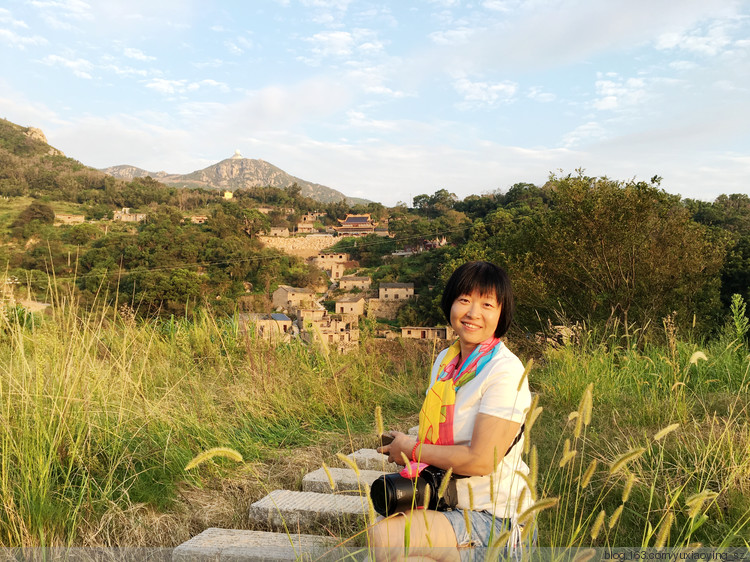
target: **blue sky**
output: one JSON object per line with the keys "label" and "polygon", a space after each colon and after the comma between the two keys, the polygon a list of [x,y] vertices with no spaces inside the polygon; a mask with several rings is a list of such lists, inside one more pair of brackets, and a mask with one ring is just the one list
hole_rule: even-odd
{"label": "blue sky", "polygon": [[0,118],[43,129],[53,147],[94,168],[126,163],[153,171],[187,173],[229,157],[238,148],[245,157],[263,159],[298,177],[389,205],[444,188],[461,197],[510,187],[517,182],[543,183],[551,172],[573,173],[576,169],[621,180],[661,177],[666,191],[709,201],[722,193],[750,193],[750,2],[723,0],[426,0],[411,2],[372,2],[361,0],[272,0],[210,2],[183,0],[6,0],[0,6]]}

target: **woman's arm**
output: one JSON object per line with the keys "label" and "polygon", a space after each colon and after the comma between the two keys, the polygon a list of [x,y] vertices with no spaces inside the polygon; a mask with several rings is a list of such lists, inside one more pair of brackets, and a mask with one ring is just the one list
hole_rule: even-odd
{"label": "woman's arm", "polygon": [[[502,459],[519,431],[520,423],[515,422],[487,414],[477,414],[470,445],[442,445],[420,444],[415,453],[415,458],[420,461],[444,469],[453,468],[454,473],[466,476],[483,476],[489,474],[495,470],[494,462]],[[391,444],[381,447],[377,451],[389,455],[389,460],[403,465],[402,451],[410,461],[417,440],[400,432],[391,431],[395,438]]]}

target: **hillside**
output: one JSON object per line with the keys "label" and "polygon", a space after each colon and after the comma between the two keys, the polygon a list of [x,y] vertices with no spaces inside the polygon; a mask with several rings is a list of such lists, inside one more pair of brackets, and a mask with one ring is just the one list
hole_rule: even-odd
{"label": "hillside", "polygon": [[125,165],[115,166],[104,169],[102,171],[117,178],[128,180],[138,177],[150,176],[169,186],[227,190],[232,191],[244,188],[267,186],[283,188],[296,184],[301,188],[301,195],[326,203],[342,201],[352,204],[368,202],[362,199],[350,198],[338,191],[320,184],[307,181],[291,175],[264,160],[243,158],[238,154],[205,168],[186,174],[170,174],[166,172],[150,172],[133,166]]}

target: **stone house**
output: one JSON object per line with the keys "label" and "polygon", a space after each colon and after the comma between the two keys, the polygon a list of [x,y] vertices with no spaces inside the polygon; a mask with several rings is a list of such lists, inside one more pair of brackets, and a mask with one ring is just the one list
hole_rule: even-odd
{"label": "stone house", "polygon": [[191,223],[196,224],[203,224],[208,220],[208,216],[204,215],[195,215],[189,217]]}
{"label": "stone house", "polygon": [[313,258],[313,263],[319,268],[324,270],[329,269],[333,265],[338,263],[343,264],[350,261],[350,255],[346,253],[335,253],[327,252],[329,253],[320,252],[317,256]]}
{"label": "stone house", "polygon": [[335,307],[336,313],[343,314],[364,315],[364,310],[365,300],[363,296],[359,295],[354,296],[349,296],[335,300]]}
{"label": "stone house", "polygon": [[321,321],[326,317],[327,311],[323,308],[299,307],[291,311],[297,318],[298,325],[302,328],[307,324]]}
{"label": "stone house", "polygon": [[379,300],[406,300],[414,297],[414,283],[380,283],[379,288]]}
{"label": "stone house", "polygon": [[270,229],[269,236],[274,237],[289,237],[290,235],[289,229],[286,227],[271,227]]}
{"label": "stone house", "polygon": [[451,326],[433,327],[413,327],[410,326],[401,328],[401,338],[428,339],[442,339],[446,340],[454,338],[454,332]]}
{"label": "stone house", "polygon": [[307,234],[314,232],[313,222],[299,222],[296,226],[296,233]]}
{"label": "stone house", "polygon": [[359,341],[359,330],[357,317],[349,315],[339,317],[328,316],[322,320],[313,323],[309,330],[305,330],[301,335],[302,339],[309,343],[313,341],[323,341],[329,346],[344,352],[357,346]]}
{"label": "stone house", "polygon": [[278,313],[264,314],[250,314],[244,313],[239,315],[241,328],[249,333],[254,333],[257,337],[271,341],[289,341],[292,331],[292,321],[287,315]]}
{"label": "stone house", "polygon": [[331,280],[338,280],[342,278],[345,270],[345,267],[343,263],[339,263],[335,264],[332,264],[330,270],[327,271]]}
{"label": "stone house", "polygon": [[339,279],[339,288],[343,290],[347,290],[358,289],[365,291],[369,289],[371,285],[371,278],[366,276],[344,276]]}
{"label": "stone house", "polygon": [[146,218],[147,214],[135,213],[131,213],[129,208],[123,208],[119,211],[114,212],[113,216],[113,220],[117,221],[128,222],[138,222],[142,221]]}
{"label": "stone house", "polygon": [[272,303],[275,308],[297,308],[304,304],[310,305],[314,300],[314,292],[306,288],[297,288],[285,285],[280,285],[277,290],[272,293]]}
{"label": "stone house", "polygon": [[335,281],[343,277],[345,268],[345,263],[349,261],[349,254],[343,253],[319,253],[313,260],[314,265],[327,273],[331,279]]}

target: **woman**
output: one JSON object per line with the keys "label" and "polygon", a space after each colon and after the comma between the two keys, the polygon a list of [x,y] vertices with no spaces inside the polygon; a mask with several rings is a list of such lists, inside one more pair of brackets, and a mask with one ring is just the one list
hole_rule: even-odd
{"label": "woman", "polygon": [[440,305],[459,340],[439,354],[433,366],[427,396],[421,411],[418,439],[393,431],[394,441],[378,450],[388,455],[389,461],[404,464],[403,457],[445,469],[452,468],[454,474],[469,477],[457,479],[458,504],[455,510],[442,512],[423,510],[408,512],[380,520],[370,531],[370,542],[378,559],[401,560],[404,554],[405,530],[409,529],[409,556],[425,556],[439,560],[457,560],[460,553],[470,553],[455,547],[476,546],[491,546],[503,531],[512,530],[510,549],[519,544],[520,530],[515,523],[519,513],[530,505],[530,493],[521,494],[525,484],[515,471],[528,472],[528,468],[521,459],[523,444],[522,425],[531,400],[522,362],[498,339],[506,333],[512,321],[514,305],[510,281],[505,271],[491,263],[478,261],[464,264],[453,273],[447,284]]}

